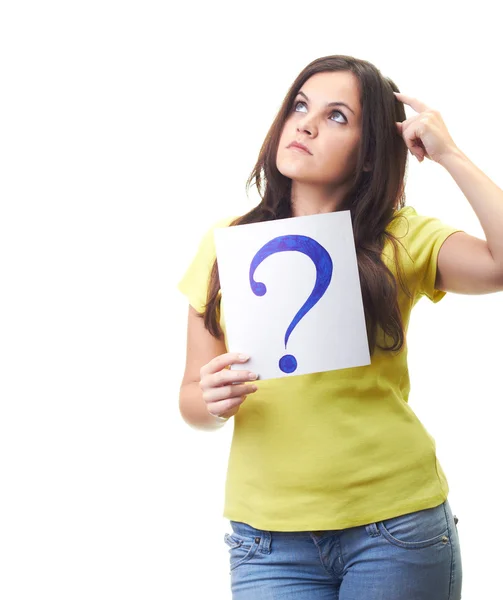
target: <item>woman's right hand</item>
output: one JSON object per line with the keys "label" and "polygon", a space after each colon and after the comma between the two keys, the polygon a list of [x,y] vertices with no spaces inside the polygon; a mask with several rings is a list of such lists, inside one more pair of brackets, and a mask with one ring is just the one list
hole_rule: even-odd
{"label": "woman's right hand", "polygon": [[200,369],[200,387],[203,393],[202,395],[208,411],[211,415],[227,418],[235,415],[238,411],[241,404],[245,401],[247,394],[255,393],[257,386],[243,384],[238,382],[253,381],[259,377],[247,370],[231,370],[229,365],[247,362],[249,357],[240,358],[239,353],[225,353],[214,358]]}

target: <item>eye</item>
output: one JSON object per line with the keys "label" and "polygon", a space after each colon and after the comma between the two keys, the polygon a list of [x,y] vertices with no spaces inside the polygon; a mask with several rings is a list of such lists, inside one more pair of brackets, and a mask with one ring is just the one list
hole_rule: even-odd
{"label": "eye", "polygon": [[296,101],[295,100],[293,109],[295,112],[299,112],[297,111],[296,110],[296,109],[299,104],[305,106],[305,103],[301,101]]}
{"label": "eye", "polygon": [[[335,110],[331,112],[331,116],[335,114],[337,114],[341,116],[343,120],[341,121],[339,120],[334,122],[341,123],[347,123],[347,120],[345,116],[342,112],[338,110]],[[293,108],[294,112],[300,112],[296,110],[298,105],[306,106],[305,102],[301,101],[295,101],[294,104]]]}
{"label": "eye", "polygon": [[[342,116],[343,118],[343,122],[347,123],[347,120],[345,116],[342,112],[338,110],[334,110],[331,114],[336,114],[336,113]],[[339,122],[341,121],[336,121]]]}

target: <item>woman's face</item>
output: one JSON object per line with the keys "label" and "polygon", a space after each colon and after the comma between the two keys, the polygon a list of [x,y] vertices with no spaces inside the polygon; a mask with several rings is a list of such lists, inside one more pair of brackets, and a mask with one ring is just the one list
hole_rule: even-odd
{"label": "woman's face", "polygon": [[[351,73],[346,71],[316,73],[302,85],[294,100],[290,113],[285,122],[278,146],[276,161],[278,170],[285,176],[297,182],[316,184],[334,188],[348,180],[353,174],[356,164],[361,136],[361,109],[359,95],[358,79]],[[310,153],[288,146],[293,142],[298,142],[306,146]],[[329,105],[335,102],[343,103],[347,106]]]}

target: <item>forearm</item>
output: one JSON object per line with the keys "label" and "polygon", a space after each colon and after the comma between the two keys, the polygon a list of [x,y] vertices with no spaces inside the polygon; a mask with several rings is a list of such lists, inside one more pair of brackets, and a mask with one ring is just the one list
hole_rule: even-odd
{"label": "forearm", "polygon": [[193,382],[181,386],[179,398],[179,407],[180,413],[185,422],[195,429],[210,431],[220,429],[225,423],[219,422],[209,414],[205,403],[202,397],[202,391],[198,382]]}
{"label": "forearm", "polygon": [[495,262],[503,272],[503,191],[486,175],[460,150],[456,149],[445,156],[440,162],[453,178],[475,211],[486,237],[488,247]]}

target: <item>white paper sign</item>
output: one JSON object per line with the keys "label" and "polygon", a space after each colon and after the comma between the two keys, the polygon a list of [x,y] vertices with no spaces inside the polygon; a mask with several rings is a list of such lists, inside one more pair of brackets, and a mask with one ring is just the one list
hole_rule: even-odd
{"label": "white paper sign", "polygon": [[226,326],[229,352],[247,353],[251,359],[244,365],[232,365],[233,369],[246,369],[258,373],[260,379],[270,379],[368,365],[370,358],[350,210],[214,229],[214,233],[222,296],[222,310]]}

